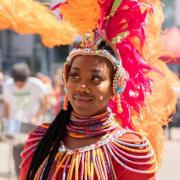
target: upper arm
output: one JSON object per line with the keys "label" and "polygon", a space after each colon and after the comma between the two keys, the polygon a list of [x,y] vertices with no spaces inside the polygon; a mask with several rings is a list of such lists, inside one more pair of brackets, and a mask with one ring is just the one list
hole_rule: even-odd
{"label": "upper arm", "polygon": [[2,97],[3,100],[7,102],[10,101],[10,97],[12,92],[9,90],[11,90],[11,86],[7,83],[6,82],[3,86]]}
{"label": "upper arm", "polygon": [[5,118],[9,118],[10,111],[10,107],[8,102],[5,100],[3,100],[3,115]]}

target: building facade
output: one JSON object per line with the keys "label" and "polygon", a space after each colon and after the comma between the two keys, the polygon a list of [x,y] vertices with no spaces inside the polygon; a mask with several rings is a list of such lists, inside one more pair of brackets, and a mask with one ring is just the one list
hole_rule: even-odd
{"label": "building facade", "polygon": [[[61,67],[63,63],[64,62],[69,50],[69,46],[63,46],[52,48],[45,48],[41,42],[40,37],[36,35],[20,35],[16,33],[9,30],[5,30],[7,31],[1,31],[0,34],[0,71],[2,71],[8,74],[11,68],[12,64],[16,63],[17,62],[23,62],[21,61],[28,63],[34,73],[38,72],[42,72],[47,75],[51,75],[53,76],[57,68]],[[41,0],[39,1],[46,2],[50,2],[47,0]]]}

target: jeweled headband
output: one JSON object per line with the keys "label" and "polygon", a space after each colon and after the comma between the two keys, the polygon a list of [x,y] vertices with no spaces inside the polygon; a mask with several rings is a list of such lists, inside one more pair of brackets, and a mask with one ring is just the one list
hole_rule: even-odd
{"label": "jeweled headband", "polygon": [[70,52],[68,57],[67,58],[67,62],[70,63],[71,63],[71,60],[78,55],[88,55],[92,56],[96,55],[101,57],[105,57],[106,59],[110,61],[113,66],[115,70],[120,66],[119,62],[117,61],[115,57],[110,54],[107,50],[94,50],[87,48],[82,49],[78,48],[79,49],[74,49]]}
{"label": "jeweled headband", "polygon": [[121,65],[122,66],[121,60],[119,60],[120,56],[116,50],[110,42],[105,38],[105,34],[101,35],[99,34],[98,30],[97,30],[86,33],[85,35],[84,35],[82,40],[78,47],[73,49],[69,54],[69,55],[67,58],[67,62],[70,63],[73,58],[78,55],[95,55],[103,57],[110,61],[114,68],[114,70],[118,69]]}

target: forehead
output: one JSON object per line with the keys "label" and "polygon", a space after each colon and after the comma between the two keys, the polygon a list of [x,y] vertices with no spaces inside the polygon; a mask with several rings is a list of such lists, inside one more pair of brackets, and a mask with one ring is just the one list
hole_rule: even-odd
{"label": "forehead", "polygon": [[102,57],[98,56],[82,55],[78,55],[80,56],[76,56],[73,60],[71,67],[71,68],[75,69],[74,68],[86,70],[92,70],[97,69],[102,71],[106,71],[111,68],[112,65],[111,65],[109,61]]}

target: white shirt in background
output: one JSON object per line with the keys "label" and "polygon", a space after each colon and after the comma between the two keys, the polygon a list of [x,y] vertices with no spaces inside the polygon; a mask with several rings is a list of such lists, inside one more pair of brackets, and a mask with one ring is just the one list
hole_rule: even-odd
{"label": "white shirt in background", "polygon": [[3,98],[9,103],[10,109],[10,119],[15,119],[21,122],[27,123],[31,123],[31,120],[35,115],[39,108],[41,103],[41,99],[47,94],[47,90],[43,83],[38,79],[33,77],[29,77],[31,78],[28,78],[26,83],[24,87],[20,89],[16,87],[14,80],[12,78],[7,80],[4,85],[3,92]]}

